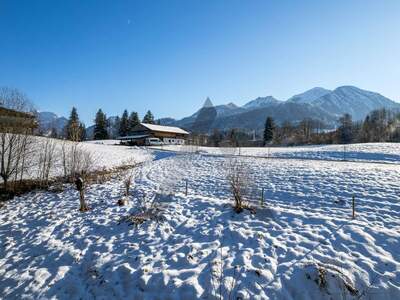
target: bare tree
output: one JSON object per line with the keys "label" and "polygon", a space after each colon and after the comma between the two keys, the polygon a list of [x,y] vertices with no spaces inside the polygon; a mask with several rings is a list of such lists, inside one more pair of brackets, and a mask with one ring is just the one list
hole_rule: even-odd
{"label": "bare tree", "polygon": [[251,195],[250,181],[250,170],[245,160],[240,158],[226,157],[224,164],[224,168],[226,171],[226,178],[228,182],[231,193],[232,193],[234,205],[233,206],[234,210],[238,213],[242,212],[244,208],[249,208],[249,204]]}
{"label": "bare tree", "polygon": [[34,136],[27,133],[25,133],[20,136],[21,139],[19,160],[17,166],[17,170],[14,175],[15,175],[14,180],[16,183],[19,178],[20,184],[24,178],[26,173],[32,170],[32,168],[35,164],[35,160],[34,158],[37,152],[37,148],[36,147],[37,141]]}
{"label": "bare tree", "polygon": [[54,140],[49,138],[45,139],[39,143],[40,148],[40,152],[38,158],[38,178],[42,185],[47,186],[48,184],[51,170],[54,166],[55,162],[56,144]]}
{"label": "bare tree", "polygon": [[27,159],[28,149],[27,145],[31,142],[30,136],[22,133],[18,134],[1,132],[0,135],[0,175],[3,180],[4,188],[7,190],[9,186],[8,185],[10,179],[17,180],[20,175],[21,180],[26,169],[26,163]]}
{"label": "bare tree", "polygon": [[84,177],[88,175],[90,171],[92,171],[95,165],[96,159],[92,153],[82,148],[80,144],[75,142],[64,142],[61,147],[61,162],[65,178],[68,179],[68,178],[72,179],[79,175]]}
{"label": "bare tree", "polygon": [[36,124],[33,115],[24,113],[33,110],[33,106],[24,94],[17,90],[5,87],[0,87],[0,108],[6,108],[1,110],[0,121],[0,173],[5,189],[9,189],[9,180],[15,180],[22,179],[27,168],[28,162],[32,161],[27,156],[32,153],[30,145],[33,141],[31,134]]}
{"label": "bare tree", "polygon": [[27,97],[26,95],[21,92],[17,89],[6,87],[0,87],[0,107],[2,107],[10,109],[17,111],[26,112],[34,112],[34,107],[32,103]]}

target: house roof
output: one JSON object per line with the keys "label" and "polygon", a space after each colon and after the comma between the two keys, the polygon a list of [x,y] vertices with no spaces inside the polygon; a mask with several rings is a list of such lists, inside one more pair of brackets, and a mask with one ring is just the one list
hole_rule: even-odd
{"label": "house roof", "polygon": [[117,139],[122,140],[129,140],[140,139],[145,138],[151,136],[147,134],[144,135],[133,135],[120,137]]}
{"label": "house roof", "polygon": [[178,127],[168,126],[158,125],[145,123],[141,123],[141,125],[149,129],[149,130],[162,132],[175,133],[188,135],[189,133],[186,131]]}
{"label": "house roof", "polygon": [[22,112],[6,108],[0,106],[0,129],[3,130],[7,129],[8,130],[12,130],[12,132],[17,132],[22,130],[23,131],[27,129],[33,129],[37,127],[37,123],[33,114],[29,113]]}

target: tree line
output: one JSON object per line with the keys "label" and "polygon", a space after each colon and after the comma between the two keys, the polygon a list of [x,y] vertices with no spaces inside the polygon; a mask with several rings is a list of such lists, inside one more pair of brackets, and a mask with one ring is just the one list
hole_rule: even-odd
{"label": "tree line", "polygon": [[343,114],[338,120],[338,127],[331,129],[326,129],[327,126],[320,120],[310,118],[306,118],[296,123],[288,121],[277,124],[272,116],[267,116],[264,125],[261,136],[260,132],[256,136],[255,131],[247,130],[237,128],[226,130],[213,129],[212,133],[208,135],[202,134],[191,134],[188,143],[198,145],[218,147],[236,147],[277,145],[288,146],[314,144],[342,144],[357,143],[380,142],[400,142],[400,113],[389,109],[380,109],[371,111],[362,121],[353,121],[351,114]]}
{"label": "tree line", "polygon": [[268,116],[265,123],[263,138],[263,144],[282,145],[322,144],[340,144],[357,143],[380,142],[400,142],[400,113],[392,110],[382,108],[380,109],[371,111],[362,121],[353,121],[351,114],[345,114],[339,118],[338,127],[332,130],[323,130],[324,124],[317,120],[309,119],[305,119],[295,125],[287,121],[282,123],[280,126],[276,125],[272,117]]}
{"label": "tree line", "polygon": [[[139,124],[141,123],[138,113],[134,111],[130,113],[125,109],[121,116],[117,116],[110,120],[101,108],[96,113],[94,121],[93,140],[100,140],[114,138],[121,136],[127,136],[133,133],[133,129]],[[50,136],[54,138],[65,138],[69,140],[78,142],[86,139],[87,130],[83,122],[80,121],[77,109],[73,107],[67,122],[61,134],[58,134],[56,128],[52,128],[51,131]],[[142,120],[142,123],[156,124],[156,122],[152,113],[149,109]]]}

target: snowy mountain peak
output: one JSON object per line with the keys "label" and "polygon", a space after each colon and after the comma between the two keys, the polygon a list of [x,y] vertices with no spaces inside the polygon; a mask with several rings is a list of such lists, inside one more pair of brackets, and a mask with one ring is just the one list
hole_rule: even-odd
{"label": "snowy mountain peak", "polygon": [[228,102],[230,103],[226,104],[226,106],[233,109],[238,108],[238,106],[232,102]]}
{"label": "snowy mountain peak", "polygon": [[268,96],[266,97],[259,97],[247,103],[242,108],[249,109],[264,107],[275,104],[279,103],[280,101],[276,99],[272,96]]}
{"label": "snowy mountain peak", "polygon": [[211,101],[209,97],[208,96],[203,105],[204,108],[209,107],[213,107],[213,103]]}
{"label": "snowy mountain peak", "polygon": [[60,117],[56,114],[52,112],[38,112],[37,117],[38,117],[39,127],[43,132],[49,131],[53,128],[55,128],[59,134],[63,129],[64,127],[67,123],[67,119],[64,117]]}
{"label": "snowy mountain peak", "polygon": [[362,120],[367,114],[373,110],[383,108],[400,110],[400,104],[393,101],[377,93],[361,89],[354,86],[342,86],[337,88],[333,91],[313,101],[312,104],[321,108],[327,111],[330,113],[338,116],[347,113],[351,114],[354,120]]}
{"label": "snowy mountain peak", "polygon": [[315,87],[302,93],[291,97],[288,101],[299,103],[310,103],[319,98],[331,92],[330,90],[322,88],[323,87]]}
{"label": "snowy mountain peak", "polygon": [[49,112],[46,111],[42,112],[38,112],[38,117],[44,122],[49,122],[53,121],[58,118],[58,115],[52,112]]}
{"label": "snowy mountain peak", "polygon": [[354,86],[346,85],[348,86],[341,86],[335,89],[333,92],[339,93],[344,95],[357,96],[365,97],[366,96],[379,96],[384,97],[378,93],[369,91],[368,90],[364,90]]}

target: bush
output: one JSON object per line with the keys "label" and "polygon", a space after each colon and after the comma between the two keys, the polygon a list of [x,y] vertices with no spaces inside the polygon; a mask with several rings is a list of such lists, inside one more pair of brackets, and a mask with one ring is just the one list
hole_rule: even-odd
{"label": "bush", "polygon": [[234,206],[233,204],[234,211],[238,213],[242,212],[244,208],[249,208],[248,204],[250,199],[250,189],[249,191],[250,182],[249,177],[250,171],[245,161],[239,158],[227,157],[225,164],[226,176],[233,198]]}

